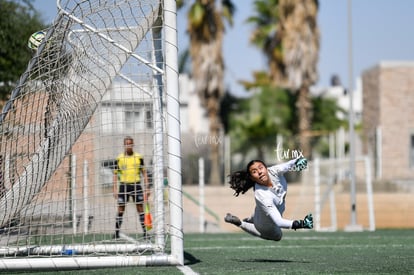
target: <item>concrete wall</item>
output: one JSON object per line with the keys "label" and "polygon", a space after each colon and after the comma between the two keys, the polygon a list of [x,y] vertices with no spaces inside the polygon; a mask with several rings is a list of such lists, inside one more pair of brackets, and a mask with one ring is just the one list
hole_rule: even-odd
{"label": "concrete wall", "polygon": [[[389,62],[383,62],[363,73],[363,126],[364,150],[375,159],[377,151],[380,157],[374,162],[374,166],[378,165],[376,171],[381,170],[380,179],[388,181],[410,180],[414,180],[414,169],[410,165],[411,137],[414,133],[414,62],[403,62],[399,63]],[[376,128],[381,130],[380,147],[376,148],[375,144],[376,140]]]}

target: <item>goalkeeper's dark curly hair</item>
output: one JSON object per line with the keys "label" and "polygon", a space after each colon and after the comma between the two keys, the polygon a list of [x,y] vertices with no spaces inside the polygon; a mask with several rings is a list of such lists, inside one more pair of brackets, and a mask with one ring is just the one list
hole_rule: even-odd
{"label": "goalkeeper's dark curly hair", "polygon": [[242,171],[244,170],[233,172],[230,176],[229,174],[230,179],[229,180],[230,188],[234,190],[235,191],[234,196],[238,197],[240,193],[242,194],[246,193],[249,189],[253,187],[254,189],[255,182],[251,180],[249,170],[250,166],[257,162],[263,163],[262,164],[266,167],[267,167],[265,163],[263,161],[259,160],[253,160],[248,163],[245,171]]}

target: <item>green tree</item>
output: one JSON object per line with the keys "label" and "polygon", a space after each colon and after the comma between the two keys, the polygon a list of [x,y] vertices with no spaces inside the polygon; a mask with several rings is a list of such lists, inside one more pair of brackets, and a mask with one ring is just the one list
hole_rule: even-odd
{"label": "green tree", "polygon": [[[216,0],[195,0],[189,8],[188,17],[188,32],[190,39],[190,53],[192,64],[192,75],[195,85],[195,89],[199,96],[202,104],[206,109],[209,122],[209,134],[213,137],[219,137],[222,127],[220,119],[220,103],[225,91],[224,86],[224,61],[222,53],[223,36],[225,32],[225,19],[232,26],[232,18],[234,11],[234,6],[230,0],[221,0],[221,8],[217,5]],[[210,183],[216,185],[220,183],[220,169],[219,144],[212,141],[210,158],[211,162]]]}
{"label": "green tree", "polygon": [[331,98],[325,98],[320,96],[318,97],[313,97],[312,100],[313,112],[314,114],[312,118],[312,131],[333,132],[337,130],[341,127],[346,127],[348,124],[347,120],[342,120],[337,116],[340,112],[344,118],[347,116],[346,111],[338,106],[336,100]]}
{"label": "green tree", "polygon": [[8,98],[12,90],[16,85],[21,75],[25,70],[32,55],[32,52],[28,49],[27,44],[29,37],[33,33],[46,27],[40,18],[40,14],[35,10],[31,4],[32,0],[20,1],[14,1],[0,0],[0,100],[4,101]]}
{"label": "green tree", "polygon": [[[257,152],[257,156],[264,159],[266,151],[273,151],[275,147],[276,136],[280,135],[284,137],[284,147],[295,149],[297,145],[294,141],[298,131],[298,116],[295,110],[295,106],[298,94],[293,94],[288,90],[275,87],[267,72],[254,72],[254,82],[241,81],[247,90],[252,91],[252,96],[247,99],[232,100],[232,106],[229,117],[231,126],[230,133],[232,137],[233,151],[246,155],[253,147]],[[312,127],[308,133],[312,138],[311,146],[316,146],[323,141],[323,136],[340,128],[347,125],[347,121],[339,119],[338,114],[342,113],[343,117],[346,117],[344,110],[339,107],[334,99],[321,96],[316,96],[311,98],[312,104],[312,111],[314,115],[311,122]]]}
{"label": "green tree", "polygon": [[319,47],[319,32],[317,24],[318,0],[294,1],[296,0],[255,0],[254,5],[256,14],[247,20],[254,25],[255,29],[251,38],[252,43],[260,48],[267,57],[269,68],[269,75],[276,86],[287,88],[297,95],[297,100],[295,106],[298,113],[298,127],[300,143],[301,148],[306,155],[310,155],[310,145],[308,137],[308,133],[311,129],[312,113],[312,103],[309,93],[309,88],[318,80],[317,66]]}
{"label": "green tree", "polygon": [[220,120],[222,123],[223,129],[225,134],[228,134],[231,128],[231,114],[236,112],[238,110],[239,102],[240,102],[239,98],[231,94],[230,91],[226,91],[225,95],[222,98],[220,104]]}
{"label": "green tree", "polygon": [[256,150],[258,158],[265,159],[265,154],[269,148],[275,148],[276,135],[290,136],[291,134],[288,126],[291,122],[292,118],[292,109],[290,105],[292,95],[286,90],[267,85],[255,88],[252,97],[245,99],[241,99],[237,109],[232,114],[231,133],[234,150],[245,155],[252,149]]}

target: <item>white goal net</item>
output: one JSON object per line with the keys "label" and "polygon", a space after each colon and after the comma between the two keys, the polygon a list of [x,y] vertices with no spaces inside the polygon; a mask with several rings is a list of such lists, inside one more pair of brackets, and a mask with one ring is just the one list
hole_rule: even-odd
{"label": "white goal net", "polygon": [[[57,0],[58,13],[52,26],[44,31],[46,34],[0,115],[0,269],[27,269],[34,268],[49,269],[88,268],[110,266],[183,264],[181,180],[176,25],[176,4],[174,0],[143,0],[107,1]],[[142,156],[149,178],[151,195],[148,200],[152,217],[152,229],[144,234],[134,202],[127,203],[119,238],[113,238],[117,214],[117,202],[113,193],[113,178],[116,157],[124,151],[123,141],[126,136],[134,138],[134,150]]]}
{"label": "white goal net", "polygon": [[[343,230],[347,231],[366,230],[375,231],[375,222],[372,185],[371,165],[369,157],[359,157],[354,160],[355,193],[351,192],[351,167],[350,159],[346,158],[341,158],[317,159],[313,160],[310,171],[310,175],[313,179],[314,187],[314,203],[315,207],[314,214],[314,226],[316,231],[332,231]],[[353,217],[358,218],[353,221]]]}

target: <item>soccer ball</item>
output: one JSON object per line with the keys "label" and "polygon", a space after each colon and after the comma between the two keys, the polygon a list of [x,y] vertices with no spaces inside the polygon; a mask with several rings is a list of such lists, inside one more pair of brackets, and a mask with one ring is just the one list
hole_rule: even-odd
{"label": "soccer ball", "polygon": [[32,50],[36,51],[45,37],[46,33],[42,31],[38,31],[34,33],[30,36],[30,37],[28,41],[28,47]]}

